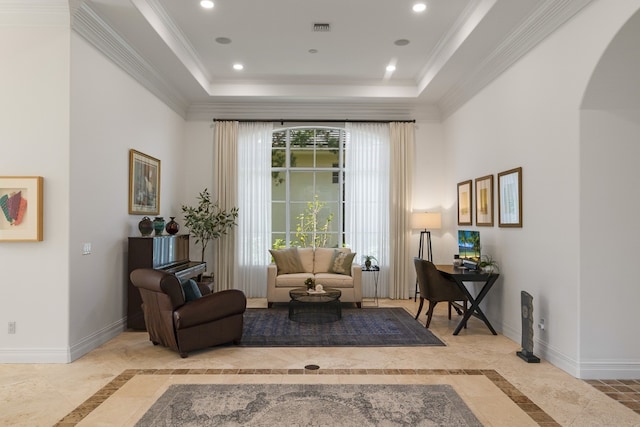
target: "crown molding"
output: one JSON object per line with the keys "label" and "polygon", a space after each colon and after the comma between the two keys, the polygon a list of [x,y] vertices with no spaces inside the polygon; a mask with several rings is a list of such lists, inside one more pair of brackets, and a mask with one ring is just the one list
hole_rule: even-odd
{"label": "crown molding", "polygon": [[0,2],[0,27],[53,27],[68,26],[70,17],[68,0],[5,0]]}
{"label": "crown molding", "polygon": [[544,0],[533,13],[509,34],[497,48],[462,81],[443,96],[438,103],[443,118],[447,118],[526,54],[580,11],[594,0]]}
{"label": "crown molding", "polygon": [[127,73],[179,115],[185,119],[188,105],[187,100],[165,81],[145,59],[105,21],[84,1],[75,11],[72,21],[72,29],[118,66]]}
{"label": "crown molding", "polygon": [[417,80],[418,93],[421,93],[432,80],[451,58],[455,52],[469,35],[477,26],[482,19],[496,3],[496,0],[473,0],[467,6],[451,28],[447,32],[438,42],[429,56],[429,60],[422,69]]}
{"label": "crown molding", "polygon": [[131,0],[134,5],[159,36],[204,90],[210,94],[211,78],[193,46],[182,31],[165,10],[158,0]]}

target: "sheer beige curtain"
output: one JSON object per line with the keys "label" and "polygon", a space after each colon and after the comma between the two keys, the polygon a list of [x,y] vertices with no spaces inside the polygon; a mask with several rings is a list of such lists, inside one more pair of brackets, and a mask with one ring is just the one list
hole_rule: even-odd
{"label": "sheer beige curtain", "polygon": [[[238,121],[215,121],[214,137],[215,169],[217,197],[221,208],[228,210],[237,206],[237,187],[238,125]],[[213,270],[215,274],[215,286],[217,290],[231,289],[235,288],[236,269],[235,254],[235,227],[227,234],[214,241],[214,253]]]}
{"label": "sheer beige curtain", "polygon": [[412,189],[415,134],[415,123],[407,123],[391,122],[390,127],[390,259],[390,268],[389,272],[390,284],[390,298],[405,299],[410,296],[409,289],[410,280],[413,276],[409,273],[412,265],[413,256],[410,252],[410,214],[412,206]]}

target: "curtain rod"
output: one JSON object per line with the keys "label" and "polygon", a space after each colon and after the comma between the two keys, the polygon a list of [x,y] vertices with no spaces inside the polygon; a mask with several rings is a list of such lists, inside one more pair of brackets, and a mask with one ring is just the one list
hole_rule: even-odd
{"label": "curtain rod", "polygon": [[410,123],[415,123],[417,120],[357,120],[343,119],[339,120],[331,119],[326,120],[318,119],[311,119],[307,120],[303,119],[238,119],[215,119],[214,117],[213,121],[227,121],[250,122],[279,122],[282,124],[286,122],[289,123],[341,123],[349,122],[352,123],[389,123],[393,122]]}

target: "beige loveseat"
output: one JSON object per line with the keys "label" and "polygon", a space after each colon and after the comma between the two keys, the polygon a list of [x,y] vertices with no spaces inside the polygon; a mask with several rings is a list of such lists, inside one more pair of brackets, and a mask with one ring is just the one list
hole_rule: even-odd
{"label": "beige loveseat", "polygon": [[348,248],[335,249],[331,248],[293,248],[276,251],[271,251],[275,262],[268,266],[267,296],[268,306],[271,307],[274,302],[286,302],[290,301],[289,291],[295,288],[304,287],[306,278],[314,278],[316,284],[321,284],[325,287],[341,289],[342,295],[339,301],[356,303],[359,308],[362,302],[362,271],[360,265],[352,263],[354,255]]}

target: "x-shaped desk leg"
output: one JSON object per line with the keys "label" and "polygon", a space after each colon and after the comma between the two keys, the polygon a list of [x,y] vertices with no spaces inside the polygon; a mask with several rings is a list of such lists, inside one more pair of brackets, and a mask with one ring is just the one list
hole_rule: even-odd
{"label": "x-shaped desk leg", "polygon": [[478,295],[475,299],[464,284],[462,280],[455,278],[456,282],[460,288],[466,295],[471,305],[467,310],[458,326],[456,328],[453,335],[457,335],[473,314],[482,319],[493,335],[497,335],[497,333],[492,326],[484,314],[479,305],[487,294],[497,279],[499,275],[490,275]]}

